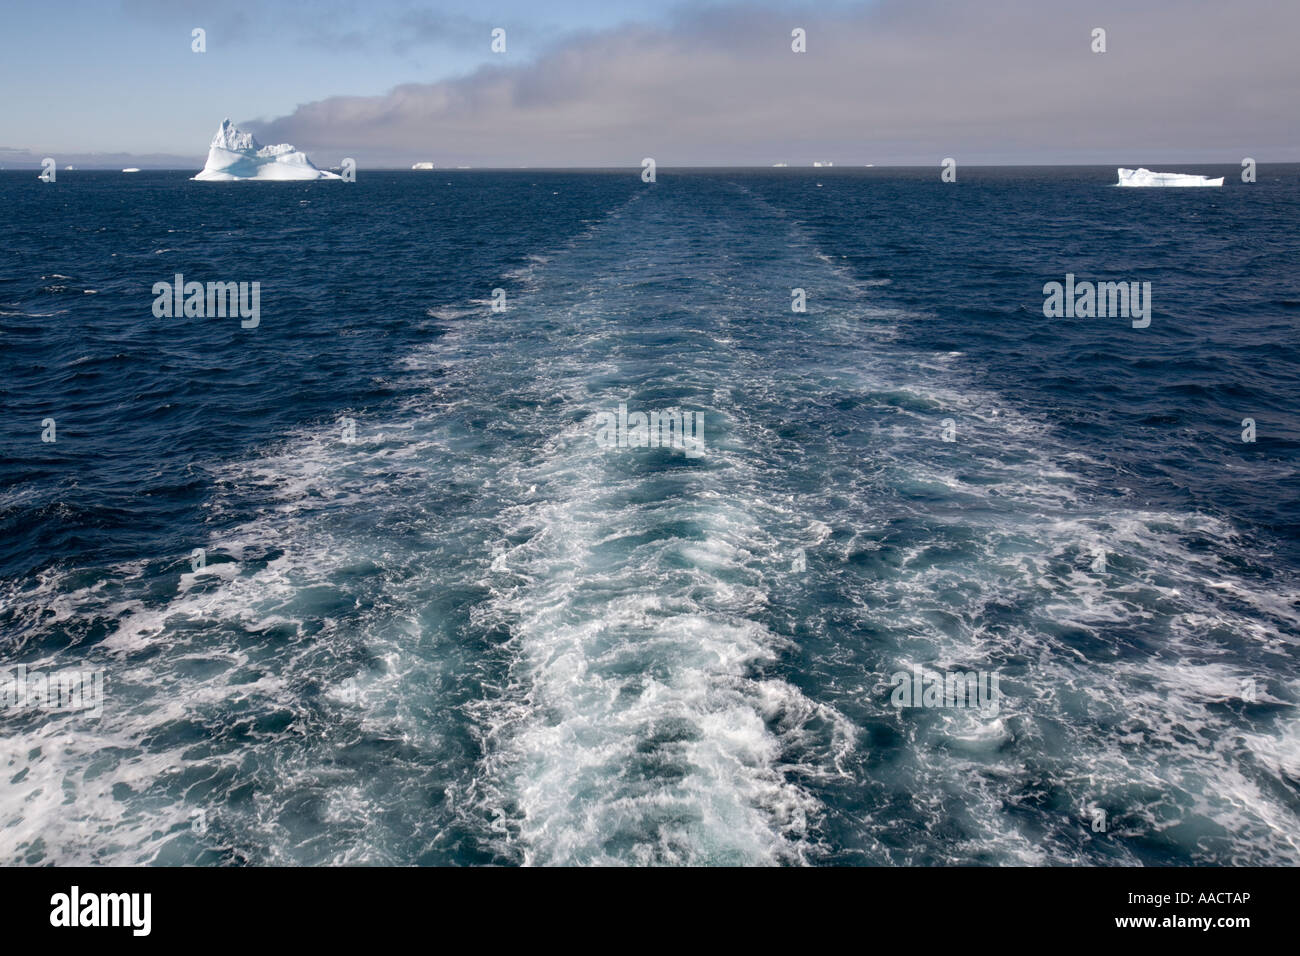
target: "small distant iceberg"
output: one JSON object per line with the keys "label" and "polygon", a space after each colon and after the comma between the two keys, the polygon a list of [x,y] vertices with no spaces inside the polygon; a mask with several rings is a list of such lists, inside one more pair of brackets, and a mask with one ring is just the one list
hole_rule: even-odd
{"label": "small distant iceberg", "polygon": [[814,161],[812,165],[815,168],[826,168],[833,167],[833,162],[829,161]]}
{"label": "small distant iceberg", "polygon": [[140,169],[135,167],[129,167],[121,170],[122,173],[136,173],[140,172]]}
{"label": "small distant iceberg", "polygon": [[250,133],[238,130],[227,117],[221,124],[212,142],[204,169],[192,179],[200,181],[274,180],[281,181],[324,180],[342,180],[341,176],[315,167],[307,156],[288,143],[262,147]]}
{"label": "small distant iceberg", "polygon": [[1118,171],[1118,186],[1141,187],[1221,187],[1224,181],[1223,177],[1212,179],[1199,175],[1153,172],[1145,168],[1131,169],[1120,167]]}
{"label": "small distant iceberg", "polygon": [[418,162],[413,164],[411,168],[413,170],[432,170],[435,168],[433,162]]}

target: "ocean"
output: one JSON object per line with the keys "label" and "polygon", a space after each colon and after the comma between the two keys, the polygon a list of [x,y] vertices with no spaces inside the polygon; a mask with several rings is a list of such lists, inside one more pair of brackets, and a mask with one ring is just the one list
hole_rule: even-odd
{"label": "ocean", "polygon": [[[1294,865],[1300,862],[1300,495],[1300,166],[1262,166],[1250,185],[1235,167],[1188,170],[1228,178],[1222,189],[1113,189],[1114,167],[966,168],[947,184],[931,169],[663,169],[647,184],[638,170],[366,172],[350,182],[196,184],[188,173],[0,172],[0,675],[13,691],[0,711],[0,864]],[[1047,317],[1044,284],[1148,282],[1149,325],[1127,315]],[[157,314],[155,284],[183,281],[259,283],[258,317]],[[33,675],[102,674],[97,710],[40,706]],[[927,693],[935,675],[980,687],[979,701]]]}

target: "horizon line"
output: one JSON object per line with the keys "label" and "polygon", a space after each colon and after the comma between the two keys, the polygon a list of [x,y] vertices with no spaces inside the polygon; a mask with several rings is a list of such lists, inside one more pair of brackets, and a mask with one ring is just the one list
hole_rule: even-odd
{"label": "horizon line", "polygon": [[[610,171],[625,170],[639,172],[642,168],[639,163],[625,165],[538,165],[433,166],[429,169],[416,169],[408,165],[387,165],[363,166],[358,163],[358,168],[374,171],[418,172],[523,171]],[[719,163],[671,165],[656,164],[656,170],[735,169],[814,171],[819,173],[838,170],[887,169],[930,169],[943,166],[941,162],[928,163],[886,164],[792,165]],[[1113,161],[1075,162],[1052,162],[958,163],[958,168],[1033,168],[1056,167],[1085,168],[1136,167],[1149,163],[1165,166],[1242,166],[1242,160],[1222,161],[1148,161],[1142,163]],[[122,171],[118,164],[93,163],[72,168],[66,171]],[[138,168],[142,171],[177,172],[189,171],[193,166],[162,166],[145,163]],[[15,172],[42,169],[42,164],[38,161],[12,166],[0,165],[0,172]],[[1294,160],[1256,161],[1256,167],[1271,166],[1300,165],[1300,159]],[[334,170],[337,166],[319,166],[324,170]],[[196,167],[201,170],[203,163],[196,163]]]}

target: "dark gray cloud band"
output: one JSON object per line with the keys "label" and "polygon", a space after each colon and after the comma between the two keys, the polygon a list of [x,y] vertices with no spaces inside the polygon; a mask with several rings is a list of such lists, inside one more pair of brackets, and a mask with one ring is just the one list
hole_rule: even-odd
{"label": "dark gray cloud band", "polygon": [[[383,96],[334,97],[303,105],[290,115],[253,126],[264,142],[289,142],[333,160],[346,154],[369,166],[431,160],[440,165],[509,166],[634,166],[649,155],[662,165],[804,163],[827,158],[839,164],[936,163],[947,155],[966,162],[1232,161],[1247,154],[1263,161],[1300,160],[1294,105],[1300,74],[1293,43],[1300,34],[1300,5],[1289,0],[1176,0],[1069,2],[1065,0],[887,0],[856,12],[823,13],[736,6],[680,15],[665,27],[634,26],[573,37],[531,64],[490,66],[457,80],[399,86]],[[795,54],[790,48],[793,27],[807,30],[807,53]],[[1107,53],[1091,51],[1092,29],[1106,29]]]}

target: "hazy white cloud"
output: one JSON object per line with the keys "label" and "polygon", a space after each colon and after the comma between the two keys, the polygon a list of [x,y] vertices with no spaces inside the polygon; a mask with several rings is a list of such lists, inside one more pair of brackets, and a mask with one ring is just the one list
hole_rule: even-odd
{"label": "hazy white cloud", "polygon": [[[646,155],[665,165],[790,162],[827,158],[840,163],[935,162],[947,155],[967,162],[1160,160],[1299,159],[1294,99],[1300,76],[1293,45],[1300,32],[1300,5],[1289,0],[1174,0],[1070,2],[1066,0],[886,0],[855,12],[739,6],[681,14],[667,26],[631,26],[574,37],[530,64],[490,66],[449,82],[401,85],[383,96],[335,97],[303,105],[289,116],[254,125],[260,138],[320,151],[328,161],[345,154],[372,165],[429,159],[442,165],[635,165]],[[790,32],[796,25],[807,30],[808,53],[791,53]],[[1108,52],[1091,52],[1091,30],[1106,29]]]}

